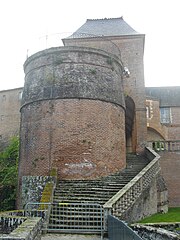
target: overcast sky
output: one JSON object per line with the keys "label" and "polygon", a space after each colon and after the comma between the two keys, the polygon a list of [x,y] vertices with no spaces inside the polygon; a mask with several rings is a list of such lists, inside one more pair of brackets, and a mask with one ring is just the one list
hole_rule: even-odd
{"label": "overcast sky", "polygon": [[[180,30],[179,25],[180,21],[179,4],[179,0],[112,0],[110,1],[102,0],[13,0],[0,0],[0,31],[1,35],[0,42],[0,90],[10,89],[23,86],[24,80],[23,64],[26,59],[27,53],[30,55],[34,51],[40,50],[40,46],[47,47],[51,46],[51,41],[55,39],[56,44],[62,38],[69,35],[75,31],[89,19],[123,17],[125,21],[137,31],[146,35],[145,44],[145,54],[144,58],[145,72],[145,86],[180,86],[180,81],[178,71],[179,67],[180,45]],[[45,35],[49,36],[47,42]]]}

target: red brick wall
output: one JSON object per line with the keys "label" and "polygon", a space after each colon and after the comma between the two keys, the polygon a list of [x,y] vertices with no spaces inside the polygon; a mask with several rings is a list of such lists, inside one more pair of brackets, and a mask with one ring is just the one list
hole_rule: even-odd
{"label": "red brick wall", "polygon": [[65,39],[65,46],[85,46],[92,47],[105,50],[106,51],[114,54],[118,56],[122,59],[124,66],[128,67],[130,74],[130,78],[123,78],[123,89],[125,96],[130,96],[133,100],[135,104],[135,116],[133,130],[133,134],[131,142],[132,142],[132,149],[135,149],[136,151],[140,151],[144,148],[147,135],[146,119],[145,96],[144,73],[143,55],[144,57],[144,35],[140,34],[135,36],[122,36],[105,38],[99,39],[101,38],[81,39]]}
{"label": "red brick wall", "polygon": [[160,110],[159,101],[157,100],[147,99],[146,102],[146,106],[148,109],[149,115],[148,113],[147,121],[148,133],[147,137],[147,141],[151,141],[166,140],[168,139],[168,130],[166,126],[160,123]]}
{"label": "red brick wall", "polygon": [[11,137],[19,134],[20,114],[20,110],[19,112],[21,101],[21,96],[22,88],[19,88],[15,89],[8,90],[2,91],[0,91],[0,145],[6,145]]}
{"label": "red brick wall", "polygon": [[180,167],[180,153],[170,152],[161,152],[160,155],[161,155],[160,162],[161,167],[161,171],[166,183],[168,189],[169,201],[169,206],[174,207],[180,206],[180,183],[179,179]]}
{"label": "red brick wall", "polygon": [[180,107],[171,107],[171,118],[172,122],[171,123],[168,127],[168,140],[180,140]]}
{"label": "red brick wall", "polygon": [[124,108],[107,102],[91,100],[65,99],[57,100],[46,100],[27,105],[22,108],[21,139],[21,150],[19,170],[19,178],[23,175],[47,175],[52,167],[58,167],[58,177],[62,179],[78,179],[95,178],[109,174],[125,167],[125,139]]}

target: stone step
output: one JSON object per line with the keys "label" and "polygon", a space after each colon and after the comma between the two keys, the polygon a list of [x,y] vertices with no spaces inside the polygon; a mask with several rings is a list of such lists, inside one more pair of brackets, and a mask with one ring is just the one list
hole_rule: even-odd
{"label": "stone step", "polygon": [[116,191],[115,193],[111,194],[106,194],[105,196],[105,194],[101,196],[97,194],[68,194],[60,196],[55,196],[54,198],[54,202],[55,200],[66,199],[70,199],[68,198],[75,199],[90,199],[94,200],[95,199],[102,200],[106,199],[107,200],[117,193]]}
{"label": "stone step", "polygon": [[[121,180],[117,180],[117,183],[112,183],[100,185],[92,185],[84,186],[74,185],[70,186],[66,185],[67,186],[63,186],[60,188],[56,188],[55,193],[58,192],[56,193],[63,191],[67,191],[78,190],[78,189],[83,191],[84,190],[89,190],[94,189],[92,190],[99,189],[97,190],[102,189],[106,189],[121,188],[129,182],[129,179],[128,181],[124,181],[122,182]],[[132,179],[131,177],[130,180]]]}
{"label": "stone step", "polygon": [[[62,224],[56,223],[58,224],[51,224],[51,222],[48,226],[48,228],[52,230],[54,229],[54,231],[58,232],[58,230],[72,229],[76,230],[77,228],[77,230],[81,229],[84,230],[82,229],[87,230],[84,232],[88,232],[88,230],[100,230],[100,225],[93,225],[93,221],[92,220],[92,225],[80,225],[80,228],[76,223],[75,221],[74,224],[71,226],[66,224]],[[82,230],[81,232],[83,232]]]}
{"label": "stone step", "polygon": [[[60,190],[57,192],[55,192],[54,196],[57,196],[62,195],[67,193],[68,194],[96,194],[98,192],[100,194],[105,194],[109,193],[112,194],[119,190],[120,189],[122,189],[119,187],[117,188],[93,188],[86,190],[88,189],[79,189],[81,190],[76,189],[67,191],[65,190]],[[124,186],[123,184],[122,188],[123,186]]]}
{"label": "stone step", "polygon": [[73,203],[77,201],[78,202],[92,202],[96,203],[103,202],[107,201],[109,198],[109,196],[105,197],[93,196],[70,196],[70,200],[69,197],[63,196],[60,197],[56,197],[54,198],[54,202],[65,202],[63,201],[67,202],[67,200],[72,202]]}
{"label": "stone step", "polygon": [[[53,222],[53,221],[57,223],[57,222],[61,222],[65,219],[69,221],[72,221],[72,219],[79,220],[80,218],[84,219],[88,219],[89,220],[93,219],[93,214],[92,217],[89,213],[89,212],[85,215],[84,211],[81,215],[79,212],[75,213],[73,211],[73,216],[68,213],[69,214],[65,214],[62,210],[62,212],[59,217],[59,214],[55,214],[50,217],[50,221]],[[101,219],[101,216],[96,215],[96,219]]]}
{"label": "stone step", "polygon": [[[81,228],[83,232],[83,228],[87,233],[87,223],[83,227],[84,222],[88,221],[89,227],[89,231],[91,231],[91,223],[93,231],[96,227],[89,217],[90,212],[94,213],[97,221],[96,225],[98,225],[101,217],[100,212],[92,212],[94,211],[93,207],[87,210],[83,207],[80,207],[84,204],[88,206],[96,204],[100,204],[103,205],[130,181],[147,165],[148,161],[141,156],[135,156],[128,153],[127,160],[127,164],[126,168],[119,172],[110,175],[106,177],[102,177],[98,179],[92,180],[62,180],[58,182],[54,195],[54,203],[58,204],[53,206],[50,216],[50,222],[49,227],[52,231],[61,231],[62,229],[67,230],[74,227],[76,228],[76,224],[78,224],[77,229]],[[57,206],[61,206],[62,204],[62,208]]]}

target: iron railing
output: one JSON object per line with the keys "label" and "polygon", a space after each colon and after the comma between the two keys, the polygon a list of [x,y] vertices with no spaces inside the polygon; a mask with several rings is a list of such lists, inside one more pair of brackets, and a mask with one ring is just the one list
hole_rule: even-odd
{"label": "iron railing", "polygon": [[65,232],[72,233],[96,233],[101,234],[101,239],[103,238],[104,230],[104,215],[103,208],[100,204],[90,203],[67,203],[63,202],[57,203],[36,203],[32,202],[26,204],[25,209],[25,217],[41,217],[43,220],[43,226],[42,230],[46,232],[50,232],[67,233]]}
{"label": "iron railing", "polygon": [[103,222],[104,216],[103,208],[100,204],[90,203],[69,203],[61,202],[59,203],[53,203],[52,206],[51,215],[49,223],[49,226],[47,230],[53,232],[58,232],[79,233],[100,233],[102,238],[104,230],[103,228],[104,224]]}
{"label": "iron railing", "polygon": [[135,232],[124,222],[118,219],[113,216],[109,215],[108,218],[108,236],[109,240],[117,240],[121,239],[122,240],[142,240],[142,238]]}

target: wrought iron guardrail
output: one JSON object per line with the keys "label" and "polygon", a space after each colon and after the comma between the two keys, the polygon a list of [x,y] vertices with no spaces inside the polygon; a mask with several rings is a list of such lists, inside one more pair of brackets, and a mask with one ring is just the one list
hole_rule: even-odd
{"label": "wrought iron guardrail", "polygon": [[154,156],[153,160],[137,175],[126,185],[116,194],[108,201],[104,204],[104,210],[105,222],[105,229],[107,229],[107,219],[108,215],[113,215],[119,217],[121,217],[124,212],[137,200],[143,191],[144,190],[149,186],[153,179],[157,174],[160,170],[159,161],[160,156],[150,149],[147,148],[146,151],[150,151],[150,154]]}
{"label": "wrought iron guardrail", "polygon": [[158,152],[161,151],[167,151],[171,152],[180,151],[180,140],[175,140],[173,141],[148,141],[147,143],[148,147],[149,147]]}
{"label": "wrought iron guardrail", "polygon": [[109,215],[108,218],[108,236],[109,240],[117,240],[121,239],[122,240],[142,240],[142,238],[128,226],[127,225],[126,223],[118,219],[113,216]]}

